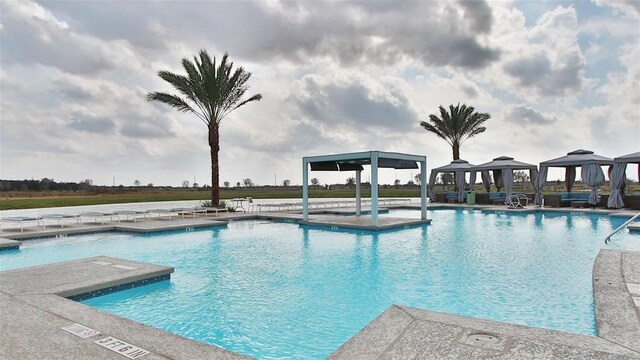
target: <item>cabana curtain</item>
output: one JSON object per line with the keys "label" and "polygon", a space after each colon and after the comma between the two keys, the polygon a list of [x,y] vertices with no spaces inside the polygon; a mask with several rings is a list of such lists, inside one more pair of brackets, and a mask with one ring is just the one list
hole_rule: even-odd
{"label": "cabana curtain", "polygon": [[584,183],[591,187],[591,193],[589,199],[589,204],[594,205],[598,205],[598,195],[597,191],[599,186],[602,186],[605,182],[605,177],[601,167],[595,164],[590,164],[582,166],[581,176]]}
{"label": "cabana curtain", "polygon": [[475,189],[473,187],[476,181],[476,173],[475,171],[471,171],[470,173],[469,190],[472,191]]}
{"label": "cabana curtain", "polygon": [[608,199],[607,207],[611,208],[622,208],[624,205],[623,197],[622,196],[622,192],[627,164],[617,162],[613,165],[613,169],[610,175],[610,181],[611,193]]}
{"label": "cabana curtain", "polygon": [[465,175],[465,171],[456,171],[455,174],[455,179],[456,187],[458,191],[458,201],[463,203],[464,199],[464,195]]}
{"label": "cabana curtain", "polygon": [[504,185],[507,199],[511,199],[510,198],[513,187],[513,171],[510,169],[503,169],[502,172],[502,178]]}
{"label": "cabana curtain", "polygon": [[566,169],[565,173],[565,177],[567,192],[571,192],[572,189],[575,182],[576,172],[576,167],[574,166],[567,166]]}
{"label": "cabana curtain", "polygon": [[496,188],[496,191],[500,191],[500,189],[504,187],[502,170],[500,169],[497,169],[493,170],[493,176]]}
{"label": "cabana curtain", "polygon": [[538,206],[542,206],[543,198],[542,189],[546,182],[547,177],[548,167],[545,166],[541,166],[538,174],[535,179],[534,183],[535,195],[534,204]]}
{"label": "cabana curtain", "polygon": [[484,170],[482,171],[481,172],[481,178],[486,191],[487,191],[488,194],[490,191],[491,181],[490,174],[488,170]]}
{"label": "cabana curtain", "polygon": [[428,195],[432,202],[436,200],[436,198],[434,190],[438,172],[436,169],[433,169],[430,174],[429,182],[427,187]]}

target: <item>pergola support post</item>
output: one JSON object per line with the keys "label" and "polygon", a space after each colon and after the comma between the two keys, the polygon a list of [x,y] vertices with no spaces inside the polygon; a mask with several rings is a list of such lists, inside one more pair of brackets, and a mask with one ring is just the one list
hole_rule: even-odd
{"label": "pergola support post", "polygon": [[378,152],[371,152],[371,226],[378,226]]}
{"label": "pergola support post", "polygon": [[361,170],[357,170],[356,173],[356,216],[360,216],[361,214]]}
{"label": "pergola support post", "polygon": [[420,175],[421,193],[421,219],[426,221],[427,217],[427,187],[426,172],[427,174],[426,160],[424,161],[420,161],[420,169],[421,171]]}
{"label": "pergola support post", "polygon": [[308,198],[309,194],[308,193],[308,162],[306,158],[303,158],[303,178],[302,176],[303,184],[303,221],[308,221],[308,212],[309,214],[308,207]]}

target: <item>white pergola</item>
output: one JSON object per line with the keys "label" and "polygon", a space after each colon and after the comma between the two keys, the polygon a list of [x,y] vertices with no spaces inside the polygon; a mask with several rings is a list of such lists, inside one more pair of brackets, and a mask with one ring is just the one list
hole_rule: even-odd
{"label": "white pergola", "polygon": [[308,178],[309,166],[314,171],[356,171],[356,214],[358,217],[361,213],[361,173],[363,169],[363,165],[371,165],[371,225],[378,226],[378,168],[407,169],[417,169],[420,162],[421,208],[421,219],[426,220],[426,209],[427,193],[426,188],[427,184],[426,179],[426,156],[412,155],[399,153],[375,151],[360,152],[317,156],[303,157],[303,220],[308,222]]}

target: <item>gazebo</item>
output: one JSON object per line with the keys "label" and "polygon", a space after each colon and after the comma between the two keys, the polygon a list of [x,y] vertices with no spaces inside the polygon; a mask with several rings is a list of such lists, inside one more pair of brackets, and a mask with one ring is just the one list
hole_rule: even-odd
{"label": "gazebo", "polygon": [[529,170],[530,180],[535,185],[535,179],[538,174],[537,166],[532,164],[524,163],[513,159],[515,158],[504,156],[492,159],[493,161],[478,165],[473,168],[473,172],[471,178],[475,179],[477,171],[480,171],[483,184],[488,193],[490,190],[490,182],[489,171],[493,171],[496,188],[500,188],[504,186],[507,198],[510,196],[513,186],[513,170]]}
{"label": "gazebo", "polygon": [[632,163],[638,164],[638,177],[640,180],[640,152],[634,153],[619,157],[614,158],[614,163],[613,168],[610,174],[610,180],[611,194],[609,197],[607,205],[610,208],[620,208],[625,206],[622,195],[624,187],[624,182],[627,164]]}
{"label": "gazebo", "polygon": [[470,164],[465,160],[459,159],[453,161],[447,165],[432,169],[430,176],[428,188],[429,196],[434,202],[435,196],[434,190],[437,176],[440,173],[454,173],[456,187],[458,191],[458,201],[460,202],[464,201],[464,196],[465,174],[467,172],[471,173],[471,177],[470,182],[471,184],[475,183],[475,173],[471,169],[476,165]]}
{"label": "gazebo", "polygon": [[534,186],[536,191],[535,200],[535,205],[542,205],[542,188],[546,182],[548,169],[550,167],[565,167],[565,179],[567,191],[570,193],[576,178],[576,167],[581,167],[581,174],[583,182],[591,187],[591,193],[588,203],[593,205],[597,205],[597,188],[605,183],[605,178],[601,166],[613,165],[613,159],[597,155],[592,151],[579,149],[575,151],[570,152],[565,156],[541,162],[539,168],[539,174],[535,181]]}
{"label": "gazebo", "polygon": [[408,169],[418,169],[418,163],[420,163],[421,202],[421,219],[426,221],[426,157],[424,156],[406,154],[389,152],[373,151],[368,151],[364,152],[360,152],[317,156],[303,157],[303,220],[308,222],[308,178],[309,166],[314,171],[356,171],[356,215],[361,215],[361,173],[363,170],[363,165],[371,165],[371,226],[378,226],[378,168]]}

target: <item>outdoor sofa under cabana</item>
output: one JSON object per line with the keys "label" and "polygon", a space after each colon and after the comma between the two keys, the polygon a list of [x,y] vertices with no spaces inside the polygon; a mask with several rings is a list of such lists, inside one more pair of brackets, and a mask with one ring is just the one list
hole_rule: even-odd
{"label": "outdoor sofa under cabana", "polygon": [[[597,189],[605,183],[604,173],[601,166],[610,166],[614,163],[613,159],[597,155],[592,151],[580,149],[569,153],[565,156],[541,162],[539,168],[539,173],[534,183],[534,187],[536,191],[534,203],[541,206],[543,202],[543,197],[542,190],[546,182],[549,167],[561,167],[565,168],[565,182],[568,193],[549,195],[544,196],[544,205],[561,207],[575,204],[584,203],[594,206],[598,204],[598,196]],[[591,187],[591,191],[588,196],[578,193],[571,192],[576,176],[576,167],[581,167],[581,176],[584,183]]]}
{"label": "outdoor sofa under cabana", "polygon": [[497,191],[504,186],[505,192],[504,197],[497,197],[498,202],[504,203],[512,195],[513,185],[513,170],[529,170],[529,174],[532,184],[538,175],[537,165],[520,162],[511,157],[502,156],[495,158],[490,162],[478,165],[473,168],[471,178],[475,180],[477,172],[480,172],[482,181],[487,194],[476,194],[476,202],[483,204],[489,204],[493,203],[492,198],[489,194],[491,189],[490,172],[493,171],[493,176]]}
{"label": "outdoor sofa under cabana", "polygon": [[371,165],[371,226],[378,227],[378,168],[409,169],[418,169],[418,163],[420,164],[421,202],[421,220],[427,220],[426,207],[426,157],[422,156],[390,152],[372,151],[303,157],[303,218],[305,222],[309,220],[308,181],[309,166],[314,171],[356,171],[356,216],[361,215],[361,174],[364,165]]}
{"label": "outdoor sofa under cabana", "polygon": [[640,182],[640,152],[634,153],[619,157],[614,158],[614,164],[610,176],[610,181],[611,193],[608,199],[607,207],[612,208],[617,208],[628,207],[634,209],[640,209],[640,195],[632,195],[625,198],[624,196],[624,183],[627,165],[630,163],[638,164],[638,178]]}
{"label": "outdoor sofa under cabana", "polygon": [[455,184],[457,191],[457,198],[458,202],[463,202],[465,199],[465,175],[467,172],[471,173],[470,184],[475,184],[475,172],[471,171],[475,165],[469,163],[465,160],[459,159],[453,161],[449,164],[436,168],[432,169],[429,180],[428,189],[429,198],[434,202],[436,201],[435,186],[438,173],[453,173],[455,178]]}

